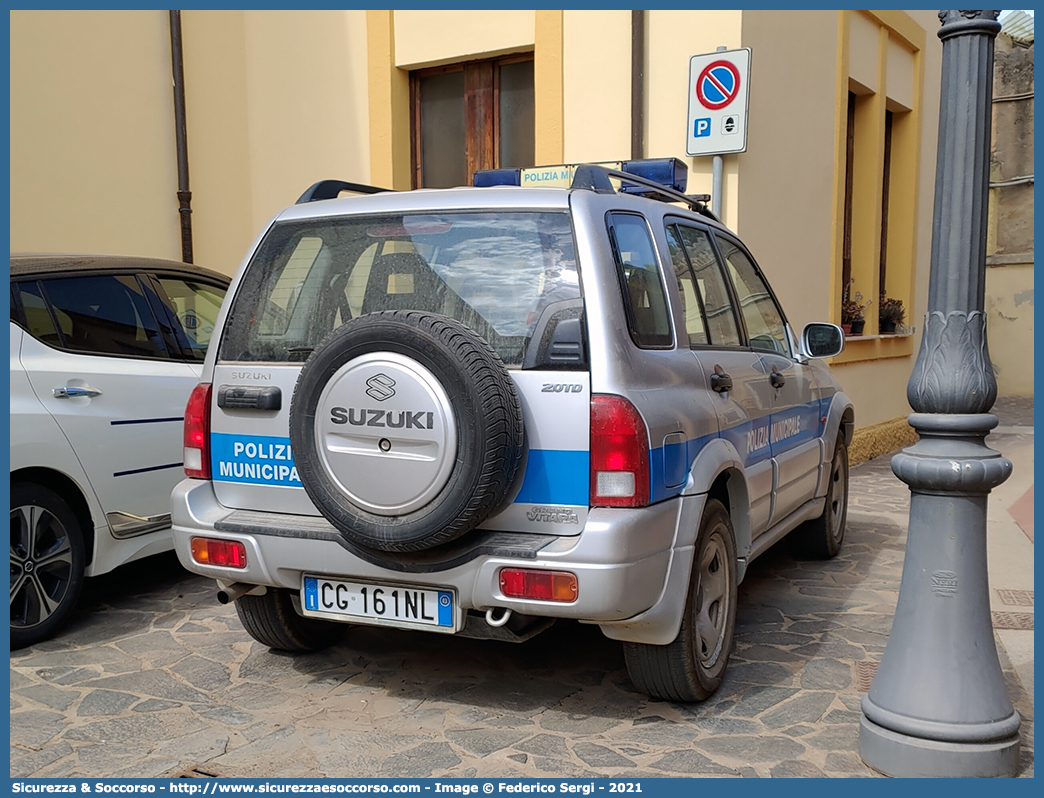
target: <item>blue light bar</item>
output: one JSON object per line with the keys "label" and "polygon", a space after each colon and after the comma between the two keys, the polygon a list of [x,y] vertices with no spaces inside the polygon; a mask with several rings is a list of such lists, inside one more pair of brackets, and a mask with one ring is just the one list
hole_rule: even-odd
{"label": "blue light bar", "polygon": [[476,171],[473,176],[473,187],[479,187],[508,186],[521,186],[521,169],[492,169],[486,170]]}
{"label": "blue light bar", "polygon": [[[681,193],[686,193],[688,168],[684,162],[676,158],[646,159],[627,161],[623,163],[620,171],[650,180]],[[647,190],[637,186],[633,187],[627,186],[623,189],[630,193],[640,193]]]}

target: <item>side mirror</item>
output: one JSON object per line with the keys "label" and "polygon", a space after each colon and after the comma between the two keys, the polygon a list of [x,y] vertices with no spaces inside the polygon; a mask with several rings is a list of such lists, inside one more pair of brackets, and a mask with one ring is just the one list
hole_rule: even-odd
{"label": "side mirror", "polygon": [[811,358],[823,358],[835,356],[844,349],[844,333],[836,324],[818,323],[808,323],[802,331],[801,342],[802,353]]}

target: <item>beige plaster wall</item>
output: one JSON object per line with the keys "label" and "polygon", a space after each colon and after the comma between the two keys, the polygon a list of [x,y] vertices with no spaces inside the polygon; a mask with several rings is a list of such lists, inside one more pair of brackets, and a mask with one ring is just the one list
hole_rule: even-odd
{"label": "beige plaster wall", "polygon": [[185,47],[187,108],[197,261],[232,274],[251,242],[273,215],[293,202],[315,181],[332,178],[364,183],[369,180],[369,125],[367,108],[366,25],[364,11],[183,11]]}
{"label": "beige plaster wall", "polygon": [[[832,298],[829,276],[833,257],[834,174],[838,167],[834,162],[836,59],[839,26],[837,11],[760,11],[743,15],[742,45],[752,48],[747,152],[739,155],[739,212],[733,228],[739,232],[768,277],[796,332],[809,322],[831,320]],[[779,48],[779,40],[798,41],[804,39],[816,41],[816,48]]]}
{"label": "beige plaster wall", "polygon": [[407,10],[394,12],[395,40],[395,65],[401,68],[417,68],[495,56],[514,52],[531,50],[534,44],[535,16],[532,10],[477,11],[471,10]]}
{"label": "beige plaster wall", "polygon": [[1034,293],[1033,264],[1013,264],[1000,267],[987,268],[985,308],[987,315],[988,345],[1000,395],[1034,396]]}
{"label": "beige plaster wall", "polygon": [[139,255],[181,259],[168,18],[167,11],[64,11],[10,11],[11,251],[65,251]]}
{"label": "beige plaster wall", "polygon": [[[646,82],[645,135],[646,157],[679,157],[690,165],[688,193],[710,193],[712,185],[712,157],[686,157],[686,142],[688,107],[689,61],[693,55],[715,52],[718,46],[735,49],[741,46],[742,13],[738,11],[710,11],[654,10],[646,13]],[[723,184],[722,209],[724,222],[730,226],[736,225],[738,210],[737,185],[738,167],[742,154],[723,155]],[[752,59],[752,72],[758,69],[756,54]],[[629,60],[629,48],[618,57]]]}
{"label": "beige plaster wall", "polygon": [[626,10],[564,11],[563,19],[564,162],[571,163],[586,161],[612,161],[629,159],[631,151],[631,12]]}

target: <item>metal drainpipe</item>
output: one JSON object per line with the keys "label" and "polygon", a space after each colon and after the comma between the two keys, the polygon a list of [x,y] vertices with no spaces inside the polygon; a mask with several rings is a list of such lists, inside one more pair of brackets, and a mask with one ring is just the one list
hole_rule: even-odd
{"label": "metal drainpipe", "polygon": [[182,254],[182,260],[187,263],[193,263],[192,228],[191,223],[191,192],[189,188],[189,177],[185,104],[183,51],[180,10],[169,10],[172,64],[178,174],[178,186],[177,197],[179,202]]}
{"label": "metal drainpipe", "polygon": [[645,51],[645,12],[641,10],[632,10],[631,77],[631,159],[640,159],[644,157],[644,73]]}

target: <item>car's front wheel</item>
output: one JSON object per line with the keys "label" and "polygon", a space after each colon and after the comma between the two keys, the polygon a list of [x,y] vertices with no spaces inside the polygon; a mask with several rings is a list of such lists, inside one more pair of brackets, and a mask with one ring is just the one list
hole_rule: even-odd
{"label": "car's front wheel", "polygon": [[679,702],[701,701],[711,696],[720,685],[728,663],[735,626],[737,598],[737,578],[734,534],[729,514],[722,503],[715,499],[708,499],[699,528],[685,611],[677,638],[666,646],[624,642],[625,661],[632,681],[639,690],[653,697]]}
{"label": "car's front wheel", "polygon": [[59,494],[44,486],[24,482],[13,484],[11,490],[10,608],[11,618],[11,649],[22,648],[50,638],[68,619],[76,604],[83,584],[85,561],[83,536],[80,522],[68,504]]}

